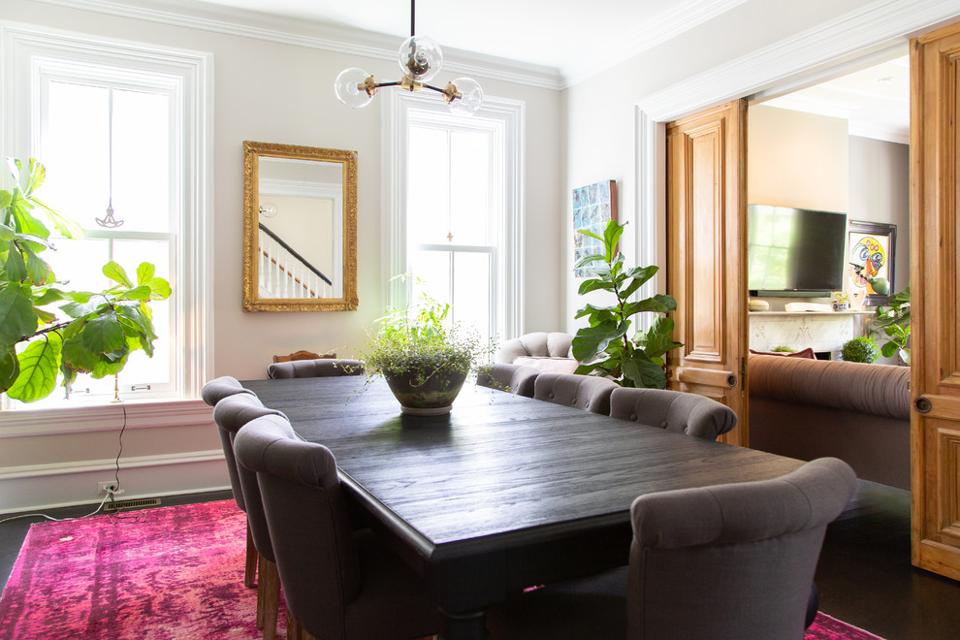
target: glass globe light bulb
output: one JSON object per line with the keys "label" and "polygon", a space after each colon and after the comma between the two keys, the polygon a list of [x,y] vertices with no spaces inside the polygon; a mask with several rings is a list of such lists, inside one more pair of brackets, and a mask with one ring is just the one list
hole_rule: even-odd
{"label": "glass globe light bulb", "polygon": [[365,70],[355,67],[343,70],[337,77],[334,86],[336,96],[340,102],[354,108],[364,107],[372,101],[373,97],[363,85],[372,75]]}
{"label": "glass globe light bulb", "polygon": [[260,215],[265,218],[274,218],[278,214],[278,210],[277,206],[271,203],[261,203],[259,210]]}
{"label": "glass globe light bulb", "polygon": [[402,43],[399,50],[399,64],[402,71],[405,75],[409,75],[418,82],[425,82],[431,80],[439,71],[443,62],[443,54],[441,48],[433,39],[423,36],[411,36]]}
{"label": "glass globe light bulb", "polygon": [[483,99],[483,90],[479,83],[471,78],[462,77],[451,81],[461,96],[453,100],[448,103],[448,107],[451,112],[466,115],[472,115],[476,113],[482,105]]}

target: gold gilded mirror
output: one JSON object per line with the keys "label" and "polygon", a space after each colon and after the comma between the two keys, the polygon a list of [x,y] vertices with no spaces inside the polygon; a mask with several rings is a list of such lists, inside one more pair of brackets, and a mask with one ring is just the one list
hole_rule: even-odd
{"label": "gold gilded mirror", "polygon": [[341,311],[357,309],[357,153],[352,151],[244,141],[244,203],[243,308],[247,311]]}

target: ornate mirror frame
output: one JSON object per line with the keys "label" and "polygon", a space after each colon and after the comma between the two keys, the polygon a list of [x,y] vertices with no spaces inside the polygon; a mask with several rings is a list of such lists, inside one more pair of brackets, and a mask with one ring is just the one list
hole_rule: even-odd
{"label": "ornate mirror frame", "polygon": [[[358,157],[356,151],[341,150],[250,141],[243,141],[243,176],[244,180],[243,217],[243,311],[343,311],[356,310],[358,306],[357,281],[357,169]],[[343,221],[342,254],[343,296],[338,298],[261,298],[259,294],[259,215],[260,211],[259,178],[259,161],[261,157],[308,160],[342,164],[342,193]]]}

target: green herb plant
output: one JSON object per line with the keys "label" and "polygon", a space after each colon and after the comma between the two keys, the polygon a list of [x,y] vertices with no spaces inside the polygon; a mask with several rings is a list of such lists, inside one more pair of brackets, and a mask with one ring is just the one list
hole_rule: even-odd
{"label": "green herb plant", "polygon": [[777,353],[794,353],[798,350],[793,347],[786,345],[777,345],[772,348],[770,352]]}
{"label": "green herb plant", "polygon": [[879,358],[880,354],[880,350],[876,342],[868,336],[860,336],[847,341],[842,348],[842,357],[844,361],[871,364],[876,362]]}
{"label": "green herb plant", "polygon": [[[596,276],[581,281],[578,294],[584,295],[594,291],[605,291],[616,300],[613,304],[602,306],[587,304],[576,313],[576,318],[587,318],[588,326],[580,328],[572,342],[573,356],[581,363],[575,373],[607,376],[626,387],[666,388],[666,355],[683,344],[673,340],[674,321],[665,314],[676,309],[676,301],[671,296],[660,294],[633,302],[630,297],[657,273],[658,266],[625,267],[625,258],[617,247],[625,226],[611,219],[602,236],[581,228],[578,233],[600,240],[604,252],[585,256],[578,261],[575,268],[591,265],[599,266]],[[647,332],[638,332],[630,337],[631,317],[641,313],[654,313],[658,315]]]}
{"label": "green herb plant", "polygon": [[0,191],[0,392],[22,402],[33,402],[51,395],[60,379],[69,394],[70,385],[79,373],[90,373],[95,379],[118,374],[125,367],[131,353],[141,349],[152,358],[156,335],[152,321],[150,302],[168,298],[172,292],[168,281],[155,275],[155,265],[145,262],[137,266],[135,283],[120,265],[112,261],[102,267],[103,274],[114,284],[101,292],[68,289],[69,274],[55,274],[43,256],[46,251],[56,250],[51,235],[51,226],[62,238],[71,239],[82,236],[80,227],[39,200],[36,193],[45,179],[45,168],[32,157],[26,165],[19,159],[8,159],[13,188]]}
{"label": "green herb plant", "polygon": [[480,338],[477,332],[458,323],[448,322],[450,306],[423,295],[419,304],[407,309],[394,310],[378,321],[378,326],[362,356],[368,375],[383,375],[387,377],[409,376],[412,387],[420,387],[432,379],[468,373],[489,359],[493,347]]}
{"label": "green herb plant", "polygon": [[883,332],[887,339],[881,347],[882,356],[890,358],[897,354],[905,364],[909,365],[911,361],[911,350],[909,346],[911,331],[910,288],[908,287],[891,297],[889,306],[878,306],[875,313],[875,318],[871,328],[876,333]]}

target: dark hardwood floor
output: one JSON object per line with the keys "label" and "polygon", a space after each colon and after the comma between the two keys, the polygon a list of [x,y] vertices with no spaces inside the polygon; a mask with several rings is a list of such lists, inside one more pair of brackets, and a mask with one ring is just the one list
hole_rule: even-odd
{"label": "dark hardwood floor", "polygon": [[[956,638],[960,623],[960,584],[914,568],[910,564],[910,497],[908,492],[861,480],[858,492],[850,506],[828,530],[817,575],[822,611],[891,640],[946,640]],[[30,523],[37,520],[18,520],[0,525],[0,586],[5,583]],[[163,498],[164,506],[222,499],[230,494],[219,492]],[[50,514],[60,517],[83,514],[89,511],[90,506],[56,510]]]}

